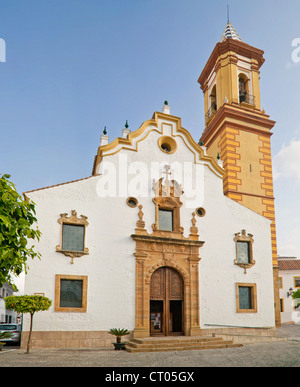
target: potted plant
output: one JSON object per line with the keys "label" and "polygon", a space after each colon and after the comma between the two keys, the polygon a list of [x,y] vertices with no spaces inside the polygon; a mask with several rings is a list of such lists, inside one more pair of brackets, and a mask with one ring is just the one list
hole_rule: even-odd
{"label": "potted plant", "polygon": [[117,342],[115,343],[113,343],[115,348],[115,350],[124,350],[125,348],[125,342],[121,342],[121,337],[129,334],[129,331],[126,329],[116,328],[112,328],[108,333],[112,334],[112,335],[116,336]]}

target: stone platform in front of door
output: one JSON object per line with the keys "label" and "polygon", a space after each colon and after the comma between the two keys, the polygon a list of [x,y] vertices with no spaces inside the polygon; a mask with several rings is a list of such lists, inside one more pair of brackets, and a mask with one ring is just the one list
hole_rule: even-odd
{"label": "stone platform in front of door", "polygon": [[257,328],[235,327],[228,327],[224,328],[201,329],[202,336],[161,336],[136,339],[134,338],[127,342],[126,350],[130,352],[165,351],[211,349],[237,347],[243,346],[243,344],[268,343],[283,341],[288,340],[284,337],[278,337],[277,334],[276,328]]}
{"label": "stone platform in front of door", "polygon": [[126,350],[130,352],[144,352],[167,351],[191,350],[214,349],[222,348],[239,347],[243,344],[236,344],[231,340],[224,340],[221,338],[214,337],[196,336],[160,336],[158,337],[153,337],[141,339],[132,339],[126,343]]}

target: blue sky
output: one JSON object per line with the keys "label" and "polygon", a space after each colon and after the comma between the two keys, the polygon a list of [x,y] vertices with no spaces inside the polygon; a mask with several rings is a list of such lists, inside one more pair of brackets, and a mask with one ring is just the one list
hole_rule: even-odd
{"label": "blue sky", "polygon": [[220,39],[227,21],[227,3],[230,8],[230,19],[244,42],[264,50],[266,62],[261,69],[261,92],[262,106],[276,123],[272,140],[272,151],[274,166],[278,248],[279,255],[300,255],[300,222],[298,192],[300,188],[300,63],[292,62],[292,41],[300,36],[300,1],[254,0],[217,0],[213,1],[187,0],[0,0],[0,37],[6,42],[6,63],[0,63],[0,129],[1,137],[0,172],[9,174],[20,192],[90,176],[101,133],[105,125],[111,140],[120,135],[127,119],[131,130],[135,130],[168,100],[173,114],[181,117],[183,126],[198,140],[204,128],[203,96],[197,80],[214,46]]}

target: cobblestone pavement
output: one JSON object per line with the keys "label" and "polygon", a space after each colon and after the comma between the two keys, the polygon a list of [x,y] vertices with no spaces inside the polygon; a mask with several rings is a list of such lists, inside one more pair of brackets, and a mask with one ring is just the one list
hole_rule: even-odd
{"label": "cobblestone pavement", "polygon": [[242,347],[238,348],[234,348],[211,350],[162,352],[148,353],[129,353],[126,351],[116,351],[109,349],[89,349],[85,350],[51,349],[32,349],[30,354],[26,355],[24,350],[7,348],[0,352],[0,367],[217,367],[300,367],[300,326],[292,325],[287,325],[277,330],[278,336],[287,337],[287,341],[263,344],[246,344]]}

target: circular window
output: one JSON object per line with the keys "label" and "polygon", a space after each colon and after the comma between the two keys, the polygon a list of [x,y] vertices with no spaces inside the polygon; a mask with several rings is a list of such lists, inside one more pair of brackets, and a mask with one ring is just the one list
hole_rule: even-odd
{"label": "circular window", "polygon": [[168,143],[164,143],[162,144],[161,145],[161,149],[166,152],[169,153],[171,150],[171,148],[169,144]]}
{"label": "circular window", "polygon": [[132,197],[128,197],[126,201],[127,205],[132,208],[136,207],[138,204],[138,200],[136,198]]}
{"label": "circular window", "polygon": [[200,207],[199,206],[196,210],[196,214],[200,217],[201,217],[205,216],[206,212],[204,208]]}
{"label": "circular window", "polygon": [[158,145],[163,152],[170,154],[174,153],[177,149],[177,144],[174,138],[173,138],[169,136],[161,136],[158,140]]}

